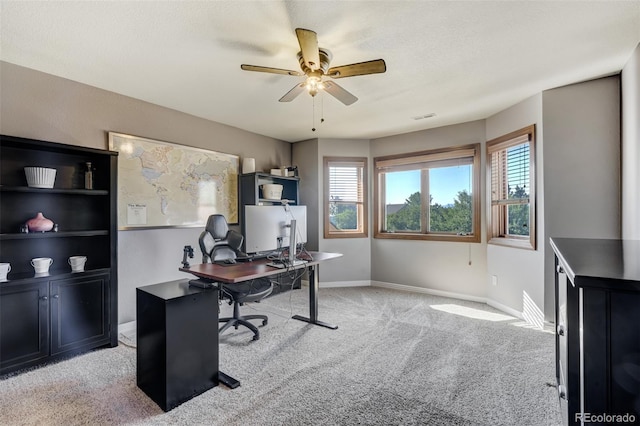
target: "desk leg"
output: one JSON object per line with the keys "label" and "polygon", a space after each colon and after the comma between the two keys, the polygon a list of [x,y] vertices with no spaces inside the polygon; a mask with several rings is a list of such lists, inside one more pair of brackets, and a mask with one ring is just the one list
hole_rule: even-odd
{"label": "desk leg", "polygon": [[234,389],[240,386],[240,381],[237,380],[221,371],[219,371],[218,376],[219,382],[223,384],[232,389]]}
{"label": "desk leg", "polygon": [[310,314],[309,318],[298,315],[295,315],[291,318],[298,320],[321,326],[335,330],[338,326],[329,324],[318,320],[317,318],[318,306],[318,295],[319,281],[317,265],[312,265],[308,267],[309,277],[309,294]]}

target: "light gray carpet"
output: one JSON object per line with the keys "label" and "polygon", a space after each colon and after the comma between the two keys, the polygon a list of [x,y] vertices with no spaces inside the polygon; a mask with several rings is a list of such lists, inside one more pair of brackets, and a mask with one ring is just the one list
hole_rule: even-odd
{"label": "light gray carpet", "polygon": [[[136,386],[136,348],[121,343],[117,348],[99,350],[68,360],[7,377],[0,381],[0,425],[94,425],[119,424],[142,425],[495,425],[561,425],[555,388],[551,386],[555,379],[553,334],[524,327],[521,322],[482,304],[373,287],[320,289],[320,319],[340,325],[336,332],[290,319],[291,313],[308,314],[307,289],[282,294],[243,308],[243,312],[262,311],[270,316],[270,323],[261,330],[261,340],[253,342],[248,331],[231,329],[221,337],[220,369],[243,382],[240,388],[231,390],[221,385],[165,413]],[[231,310],[225,303],[221,313],[225,315]],[[123,343],[136,344],[123,337]]]}

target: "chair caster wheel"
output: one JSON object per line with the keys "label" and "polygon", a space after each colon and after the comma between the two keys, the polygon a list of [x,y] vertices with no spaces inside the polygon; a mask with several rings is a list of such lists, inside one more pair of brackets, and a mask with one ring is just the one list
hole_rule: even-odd
{"label": "chair caster wheel", "polygon": [[254,335],[253,340],[255,341],[259,340],[260,337],[258,335]]}
{"label": "chair caster wheel", "polygon": [[268,321],[267,320],[263,320],[262,324],[263,326],[267,325]]}

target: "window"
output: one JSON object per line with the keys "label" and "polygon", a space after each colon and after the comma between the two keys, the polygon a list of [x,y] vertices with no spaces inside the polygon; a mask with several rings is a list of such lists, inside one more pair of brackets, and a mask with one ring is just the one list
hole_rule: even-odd
{"label": "window", "polygon": [[491,208],[490,221],[488,229],[490,243],[536,250],[535,227],[535,125],[528,127],[487,142],[487,165],[491,188]]}
{"label": "window", "polygon": [[367,158],[334,157],[324,157],[324,211],[324,238],[348,238],[367,237],[368,233],[367,228]]}
{"label": "window", "polygon": [[475,144],[458,147],[376,158],[374,159],[376,208],[374,216],[376,238],[410,239],[476,242],[480,242],[480,204],[479,200],[480,144]]}

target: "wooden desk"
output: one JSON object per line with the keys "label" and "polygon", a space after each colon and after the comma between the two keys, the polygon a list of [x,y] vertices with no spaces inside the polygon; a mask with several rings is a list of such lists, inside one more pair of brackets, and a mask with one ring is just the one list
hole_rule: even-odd
{"label": "wooden desk", "polygon": [[178,270],[190,273],[200,278],[214,282],[219,282],[230,284],[276,275],[290,270],[307,268],[309,275],[309,317],[305,317],[295,314],[292,318],[312,324],[337,330],[338,326],[326,323],[322,321],[318,320],[318,298],[319,280],[317,267],[320,263],[343,256],[339,253],[309,252],[312,259],[306,263],[289,269],[281,269],[268,266],[269,260],[263,259],[247,262],[240,262],[230,265],[211,264],[211,263],[192,265],[187,268],[183,267]]}
{"label": "wooden desk", "polygon": [[[335,330],[338,326],[318,320],[318,292],[319,286],[318,265],[323,262],[343,256],[339,253],[309,252],[311,259],[307,263],[286,269],[275,268],[267,265],[270,261],[266,259],[262,259],[248,262],[239,262],[235,264],[227,265],[212,264],[212,263],[192,265],[185,267],[179,268],[180,271],[187,272],[203,280],[219,283],[232,284],[277,275],[287,271],[307,269],[309,274],[309,317],[295,315],[291,318]],[[219,370],[218,377],[220,382],[233,389],[240,385],[239,381]]]}

